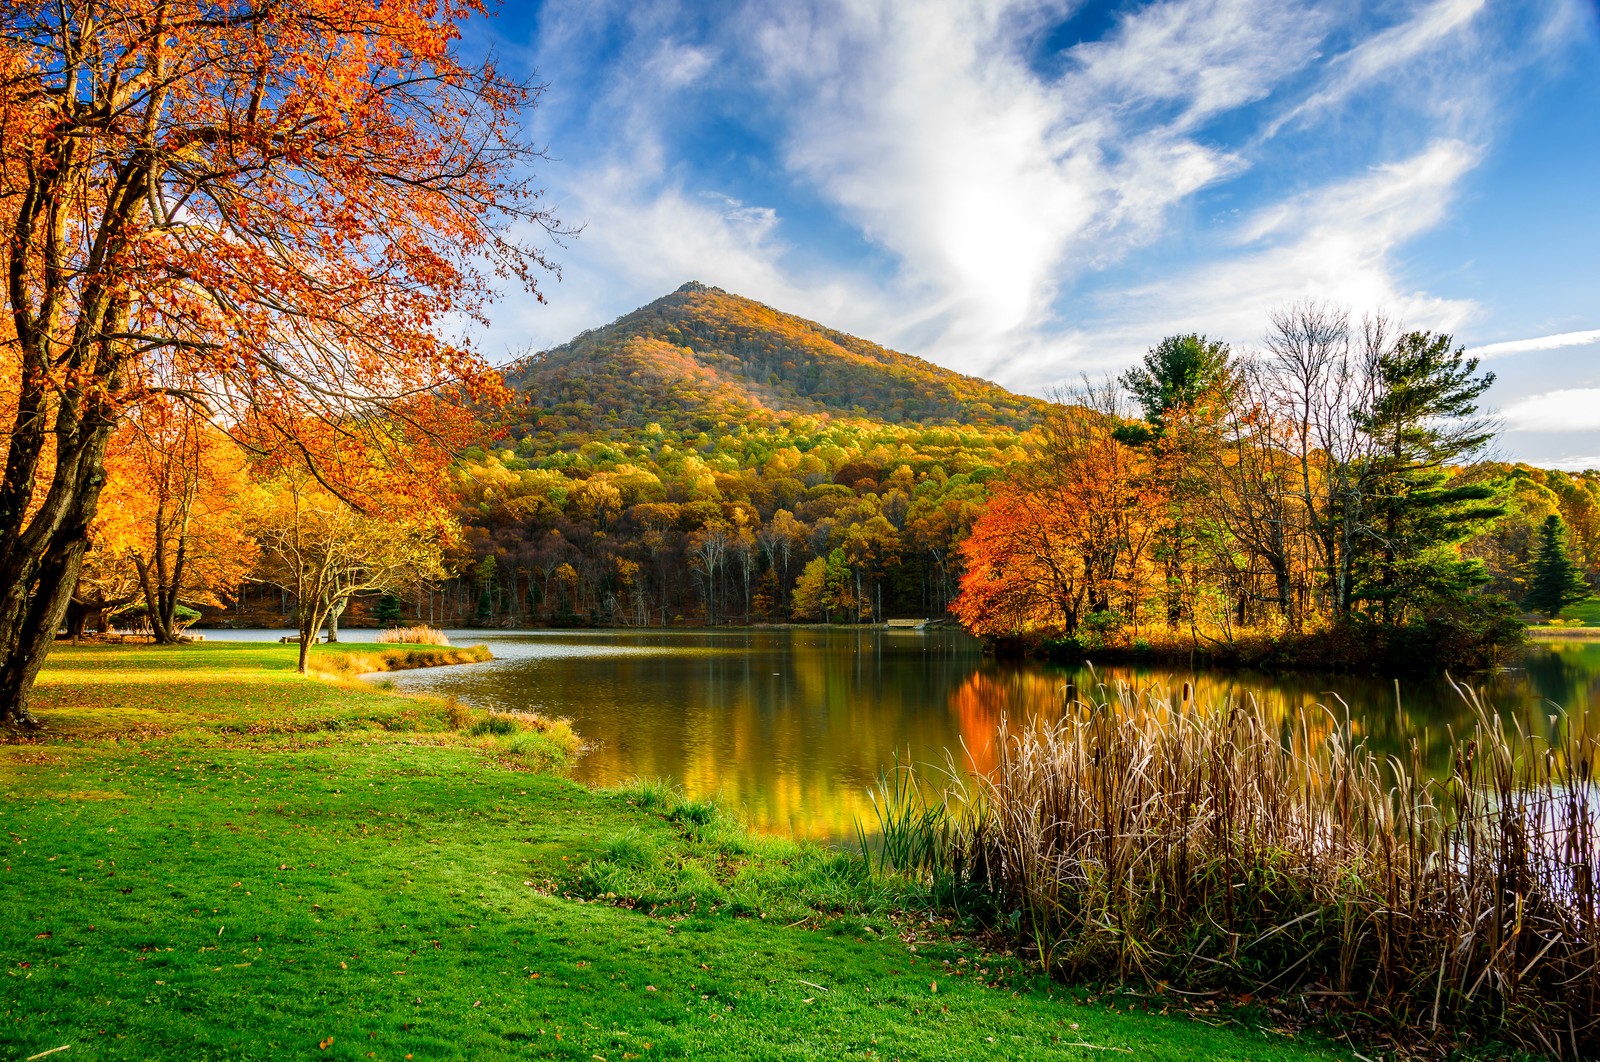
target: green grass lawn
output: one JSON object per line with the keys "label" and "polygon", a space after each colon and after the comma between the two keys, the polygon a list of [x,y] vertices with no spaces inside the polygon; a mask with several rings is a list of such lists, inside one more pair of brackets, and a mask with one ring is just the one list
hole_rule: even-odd
{"label": "green grass lawn", "polygon": [[1561,618],[1568,620],[1578,620],[1586,627],[1600,627],[1600,598],[1593,598],[1567,606],[1562,610]]}
{"label": "green grass lawn", "polygon": [[50,1059],[413,1059],[1056,1058],[1293,1059],[1347,1057],[1239,1015],[1208,1022],[1159,1014],[1160,1001],[1120,994],[1089,1003],[1033,976],[1017,962],[945,941],[924,915],[900,914],[852,855],[747,834],[710,809],[646,785],[603,794],[528,767],[561,759],[560,734],[501,733],[439,703],[295,676],[292,645],[63,648],[52,657],[36,699],[46,736],[0,746],[0,1016],[0,1059],[22,1059],[70,1044]]}

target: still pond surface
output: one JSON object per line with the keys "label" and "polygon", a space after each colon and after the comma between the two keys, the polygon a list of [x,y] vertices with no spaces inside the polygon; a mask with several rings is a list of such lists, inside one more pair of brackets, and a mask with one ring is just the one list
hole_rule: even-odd
{"label": "still pond surface", "polygon": [[[869,629],[776,629],[712,631],[660,630],[515,632],[451,631],[454,644],[487,643],[496,658],[488,663],[382,675],[401,690],[456,696],[475,707],[532,711],[570,719],[591,748],[572,772],[581,781],[605,786],[637,777],[668,779],[694,796],[718,796],[762,829],[843,840],[853,837],[857,818],[874,823],[867,793],[895,761],[945,764],[948,749],[962,768],[985,767],[994,761],[993,737],[1003,715],[1014,721],[1055,713],[1071,698],[1101,701],[1119,682],[1176,696],[1187,681],[1201,705],[1256,699],[1272,716],[1291,719],[1299,708],[1325,706],[1342,717],[1347,705],[1358,730],[1388,752],[1427,731],[1441,767],[1447,728],[1469,729],[1473,710],[1446,681],[1148,668],[1063,667],[985,658],[977,641],[952,629],[906,632]],[[1514,668],[1471,680],[1492,705],[1537,733],[1550,733],[1558,704],[1576,713],[1600,704],[1600,641],[1537,644]],[[279,632],[213,632],[210,639],[275,637]],[[370,640],[375,631],[344,631],[346,641]]]}

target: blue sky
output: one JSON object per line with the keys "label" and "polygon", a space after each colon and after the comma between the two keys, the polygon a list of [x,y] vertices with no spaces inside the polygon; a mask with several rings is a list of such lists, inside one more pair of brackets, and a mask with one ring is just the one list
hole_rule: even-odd
{"label": "blue sky", "polygon": [[1568,467],[1600,466],[1600,23],[1593,0],[1296,3],[1291,0],[1195,0],[1102,4],[1028,0],[816,0],[626,3],[556,0],[507,6],[471,33],[508,67],[548,86],[528,128],[553,156],[539,174],[560,217],[583,231],[554,254],[564,268],[544,307],[514,298],[497,305],[485,346],[491,354],[550,346],[697,279],[1032,394],[1130,364],[1166,333],[1199,330],[1247,350],[1260,344],[1271,309],[1311,296],[1455,334],[1500,376],[1490,401],[1503,418],[1502,456]]}

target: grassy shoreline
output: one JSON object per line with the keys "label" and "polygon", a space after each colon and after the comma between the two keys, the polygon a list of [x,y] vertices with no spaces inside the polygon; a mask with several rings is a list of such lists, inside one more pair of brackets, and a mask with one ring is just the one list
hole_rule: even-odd
{"label": "grassy shoreline", "polygon": [[712,810],[653,787],[595,792],[506,754],[501,735],[451,727],[450,706],[355,684],[308,680],[293,674],[293,646],[204,646],[64,649],[51,659],[36,700],[47,731],[0,744],[1,888],[9,915],[0,925],[0,1055],[19,1058],[71,1044],[61,1058],[575,1058],[943,1058],[984,1053],[1013,1058],[1097,1058],[1127,1050],[1149,1058],[1303,1059],[1349,1057],[1305,1039],[1160,1015],[1151,1000],[1075,1000],[1013,959],[982,955],[936,932],[937,924],[877,893],[854,855],[747,833]]}

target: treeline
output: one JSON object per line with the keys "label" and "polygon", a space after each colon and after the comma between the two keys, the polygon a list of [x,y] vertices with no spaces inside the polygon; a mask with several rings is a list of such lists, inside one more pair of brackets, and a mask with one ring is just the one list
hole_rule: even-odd
{"label": "treeline", "polygon": [[515,405],[504,416],[526,432],[511,446],[467,448],[448,468],[409,444],[376,422],[329,436],[344,482],[331,485],[233,440],[180,404],[154,403],[122,427],[109,450],[106,497],[67,626],[77,633],[113,622],[168,641],[189,621],[315,629],[419,621],[445,626],[733,624],[800,621],[857,623],[952,613],[973,631],[997,642],[1067,654],[1175,654],[1226,663],[1345,666],[1358,659],[1420,667],[1486,662],[1521,635],[1519,607],[1553,613],[1587,593],[1600,573],[1600,478],[1481,461],[1493,431],[1476,407],[1491,378],[1445,336],[1399,331],[1312,304],[1277,315],[1267,349],[1244,356],[1199,335],[1170,337],[1125,375],[1052,405],[1037,428],[893,425],[866,418],[778,413],[758,423],[704,425],[705,409],[631,427],[592,409],[545,414]]}
{"label": "treeline", "polygon": [[586,441],[576,432],[547,450],[548,441],[529,439],[510,449],[469,453],[454,470],[470,555],[460,558],[460,572],[424,610],[429,621],[497,626],[574,623],[653,625],[680,623],[714,624],[803,620],[862,622],[894,616],[942,616],[956,593],[961,573],[958,548],[986,501],[988,480],[1026,455],[1033,436],[1002,430],[902,427],[822,417],[788,417],[780,427],[738,429],[722,434],[665,431],[657,425],[629,440]]}
{"label": "treeline", "polygon": [[1243,356],[1201,335],[1170,336],[1120,379],[1087,387],[1047,418],[1039,451],[1000,486],[962,549],[968,568],[954,611],[976,633],[1062,653],[1163,653],[1240,663],[1333,666],[1365,662],[1414,667],[1487,664],[1522,635],[1516,598],[1526,598],[1536,557],[1530,525],[1555,515],[1558,548],[1569,516],[1587,558],[1594,550],[1593,488],[1589,481],[1480,462],[1494,432],[1478,403],[1493,379],[1445,335],[1399,331],[1381,317],[1354,323],[1345,311],[1308,302],[1274,315],[1266,348]]}

